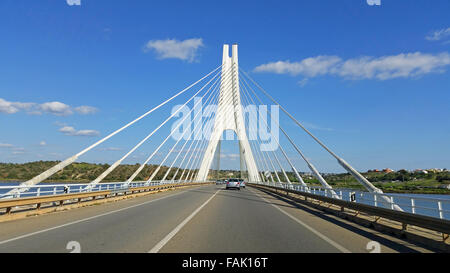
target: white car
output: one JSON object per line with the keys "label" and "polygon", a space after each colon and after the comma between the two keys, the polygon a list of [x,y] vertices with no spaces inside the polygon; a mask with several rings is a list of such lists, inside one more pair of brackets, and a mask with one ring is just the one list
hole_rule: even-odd
{"label": "white car", "polygon": [[245,188],[246,184],[246,182],[242,179],[238,179],[240,183],[240,187]]}
{"label": "white car", "polygon": [[237,179],[230,178],[232,179],[228,179],[226,185],[226,189],[236,189],[240,190],[240,181]]}

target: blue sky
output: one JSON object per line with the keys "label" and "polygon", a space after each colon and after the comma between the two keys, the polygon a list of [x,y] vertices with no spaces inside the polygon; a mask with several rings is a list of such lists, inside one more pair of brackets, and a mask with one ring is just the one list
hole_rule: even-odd
{"label": "blue sky", "polygon": [[[39,160],[61,160],[77,152],[153,107],[220,65],[223,43],[239,43],[239,64],[298,119],[336,152],[359,170],[378,168],[450,168],[449,88],[450,84],[450,2],[446,0],[421,1],[381,1],[381,6],[369,6],[365,0],[320,1],[226,1],[153,1],[81,0],[81,5],[68,5],[65,0],[32,1],[2,0],[0,7],[0,162],[23,162]],[[112,163],[138,142],[170,114],[173,105],[166,107],[82,157],[80,161]],[[281,123],[322,172],[341,172],[341,167],[282,114]],[[169,126],[124,163],[141,163],[169,132]],[[292,148],[282,138],[282,144],[300,170],[307,170]],[[223,168],[237,168],[240,162],[231,156],[222,162]],[[236,143],[225,143],[222,151],[231,155],[237,153]],[[168,49],[167,40],[174,40],[173,52]],[[182,103],[186,96],[175,102]]]}

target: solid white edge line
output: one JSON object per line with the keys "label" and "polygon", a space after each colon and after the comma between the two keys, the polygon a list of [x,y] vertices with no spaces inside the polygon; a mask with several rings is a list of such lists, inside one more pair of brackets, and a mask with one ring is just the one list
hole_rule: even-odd
{"label": "solid white edge line", "polygon": [[100,217],[119,212],[125,210],[141,206],[150,203],[179,195],[186,192],[190,191],[191,190],[188,190],[169,195],[156,199],[155,199],[131,206],[116,210],[101,214],[82,219],[57,226],[41,230],[16,237],[2,241],[0,241],[0,245],[21,239],[49,231],[64,227],[83,222],[91,220]]}
{"label": "solid white edge line", "polygon": [[273,204],[268,201],[258,193],[256,192],[252,189],[253,190],[249,190],[252,192],[263,200],[270,205],[274,207],[287,216],[298,223],[306,228],[322,239],[330,244],[336,248],[340,251],[344,253],[352,253],[349,250],[332,240],[318,231],[308,225],[302,221],[285,211],[280,208],[274,204]]}
{"label": "solid white edge line", "polygon": [[205,206],[213,199],[220,190],[217,190],[215,194],[213,195],[199,207],[190,215],[184,220],[168,234],[157,244],[147,253],[157,253],[175,236],[192,218]]}

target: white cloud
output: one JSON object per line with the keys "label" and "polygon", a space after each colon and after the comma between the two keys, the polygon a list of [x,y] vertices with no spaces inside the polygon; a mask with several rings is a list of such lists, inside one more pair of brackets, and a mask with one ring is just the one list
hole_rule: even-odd
{"label": "white cloud", "polygon": [[11,114],[18,112],[21,110],[27,110],[31,108],[34,104],[35,103],[30,103],[14,102],[10,102],[0,98],[0,112],[4,113]]}
{"label": "white cloud", "polygon": [[48,144],[44,141],[42,141],[38,144],[41,146],[45,146]]}
{"label": "white cloud", "polygon": [[438,30],[433,32],[433,33],[425,37],[427,40],[432,41],[438,41],[448,37],[450,37],[450,27],[446,29],[444,29]]}
{"label": "white cloud", "polygon": [[179,59],[186,61],[191,62],[195,61],[197,56],[197,52],[199,48],[204,46],[202,38],[196,38],[192,39],[187,39],[183,41],[179,41],[175,39],[159,40],[152,40],[147,43],[144,49],[145,53],[150,50],[154,50],[159,58],[162,59],[172,58]]}
{"label": "white cloud", "polygon": [[5,148],[11,151],[11,154],[15,155],[20,154],[26,153],[25,152],[25,148],[21,147],[18,147],[12,144],[6,143],[0,143],[0,148]]}
{"label": "white cloud", "polygon": [[99,148],[100,151],[118,151],[122,150],[121,148],[113,147],[108,147],[106,148]]}
{"label": "white cloud", "polygon": [[97,108],[89,106],[78,106],[80,107],[76,107],[74,110],[80,114],[82,114],[84,115],[96,113],[98,110]]}
{"label": "white cloud", "polygon": [[50,102],[44,103],[39,106],[40,107],[38,108],[44,112],[46,112],[61,116],[69,115],[73,113],[70,106],[60,102],[54,101],[56,102]]}
{"label": "white cloud", "polygon": [[281,74],[302,75],[306,77],[314,77],[328,74],[343,77],[349,79],[375,79],[384,80],[396,78],[406,78],[419,76],[431,73],[435,73],[444,72],[446,67],[450,65],[450,57],[449,53],[445,52],[438,54],[426,54],[419,52],[373,58],[375,57],[363,57],[344,60],[335,56],[321,56],[305,59],[299,62],[292,63],[288,61],[286,62],[276,62],[260,65],[253,70],[256,72],[265,72]]}
{"label": "white cloud", "polygon": [[299,81],[298,80],[298,84],[302,87],[304,87],[307,83],[308,82],[308,78],[305,78],[303,79]]}
{"label": "white cloud", "polygon": [[14,145],[6,143],[0,143],[0,148],[10,148],[14,147]]}
{"label": "white cloud", "polygon": [[307,58],[299,62],[282,61],[274,62],[266,64],[261,65],[255,68],[255,72],[268,72],[280,74],[287,74],[296,75],[300,74],[304,75],[308,77],[313,77],[324,74],[329,73],[330,69],[342,60],[338,57],[334,56],[318,56],[313,58]]}
{"label": "white cloud", "polygon": [[70,126],[65,126],[61,128],[57,131],[61,132],[66,135],[71,136],[98,136],[99,134],[99,132],[95,130],[76,130],[74,127]]}
{"label": "white cloud", "polygon": [[306,122],[302,122],[303,125],[309,129],[325,131],[333,131],[333,129],[331,128],[322,127],[312,123]]}
{"label": "white cloud", "polygon": [[0,113],[12,114],[16,113],[20,111],[24,111],[30,115],[42,115],[43,113],[47,113],[59,116],[65,116],[73,114],[74,111],[80,114],[92,114],[97,112],[99,110],[97,108],[90,106],[80,106],[74,108],[64,103],[56,101],[50,102],[46,102],[41,104],[29,102],[13,102],[0,98]]}

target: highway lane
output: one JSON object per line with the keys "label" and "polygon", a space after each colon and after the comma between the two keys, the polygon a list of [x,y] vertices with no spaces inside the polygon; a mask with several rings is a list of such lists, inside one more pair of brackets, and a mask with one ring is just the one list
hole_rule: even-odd
{"label": "highway lane", "polygon": [[289,203],[255,189],[248,187],[240,191],[223,190],[189,223],[160,250],[160,252],[218,252],[233,253],[240,252],[313,253],[320,252],[332,253],[349,252],[368,253],[367,244],[373,241],[379,242],[381,253],[404,252],[429,252],[420,246],[412,245],[394,237],[388,236],[339,218],[330,216],[306,207]]}
{"label": "highway lane", "polygon": [[[101,205],[76,209],[70,211],[19,220],[0,224],[0,252],[70,252],[65,248],[68,242],[75,241],[80,243],[82,252],[146,252],[160,240],[170,230],[190,214],[216,191],[215,187],[204,186],[167,192],[161,195],[161,193],[130,199],[135,202],[118,201],[109,206]],[[20,233],[14,232],[13,236],[7,235],[8,231],[13,231],[16,227],[24,227]],[[45,231],[36,234],[32,233],[37,231]],[[60,221],[60,216],[66,220]],[[20,238],[24,235],[28,237]]]}
{"label": "highway lane", "polygon": [[80,242],[82,252],[276,252],[367,252],[367,243],[373,240],[380,242],[382,252],[411,252],[428,250],[404,242],[398,239],[372,231],[308,208],[296,205],[249,187],[240,191],[226,190],[222,186],[210,185],[155,194],[122,201],[3,223],[0,223],[0,252],[70,252],[65,247],[70,240]]}

